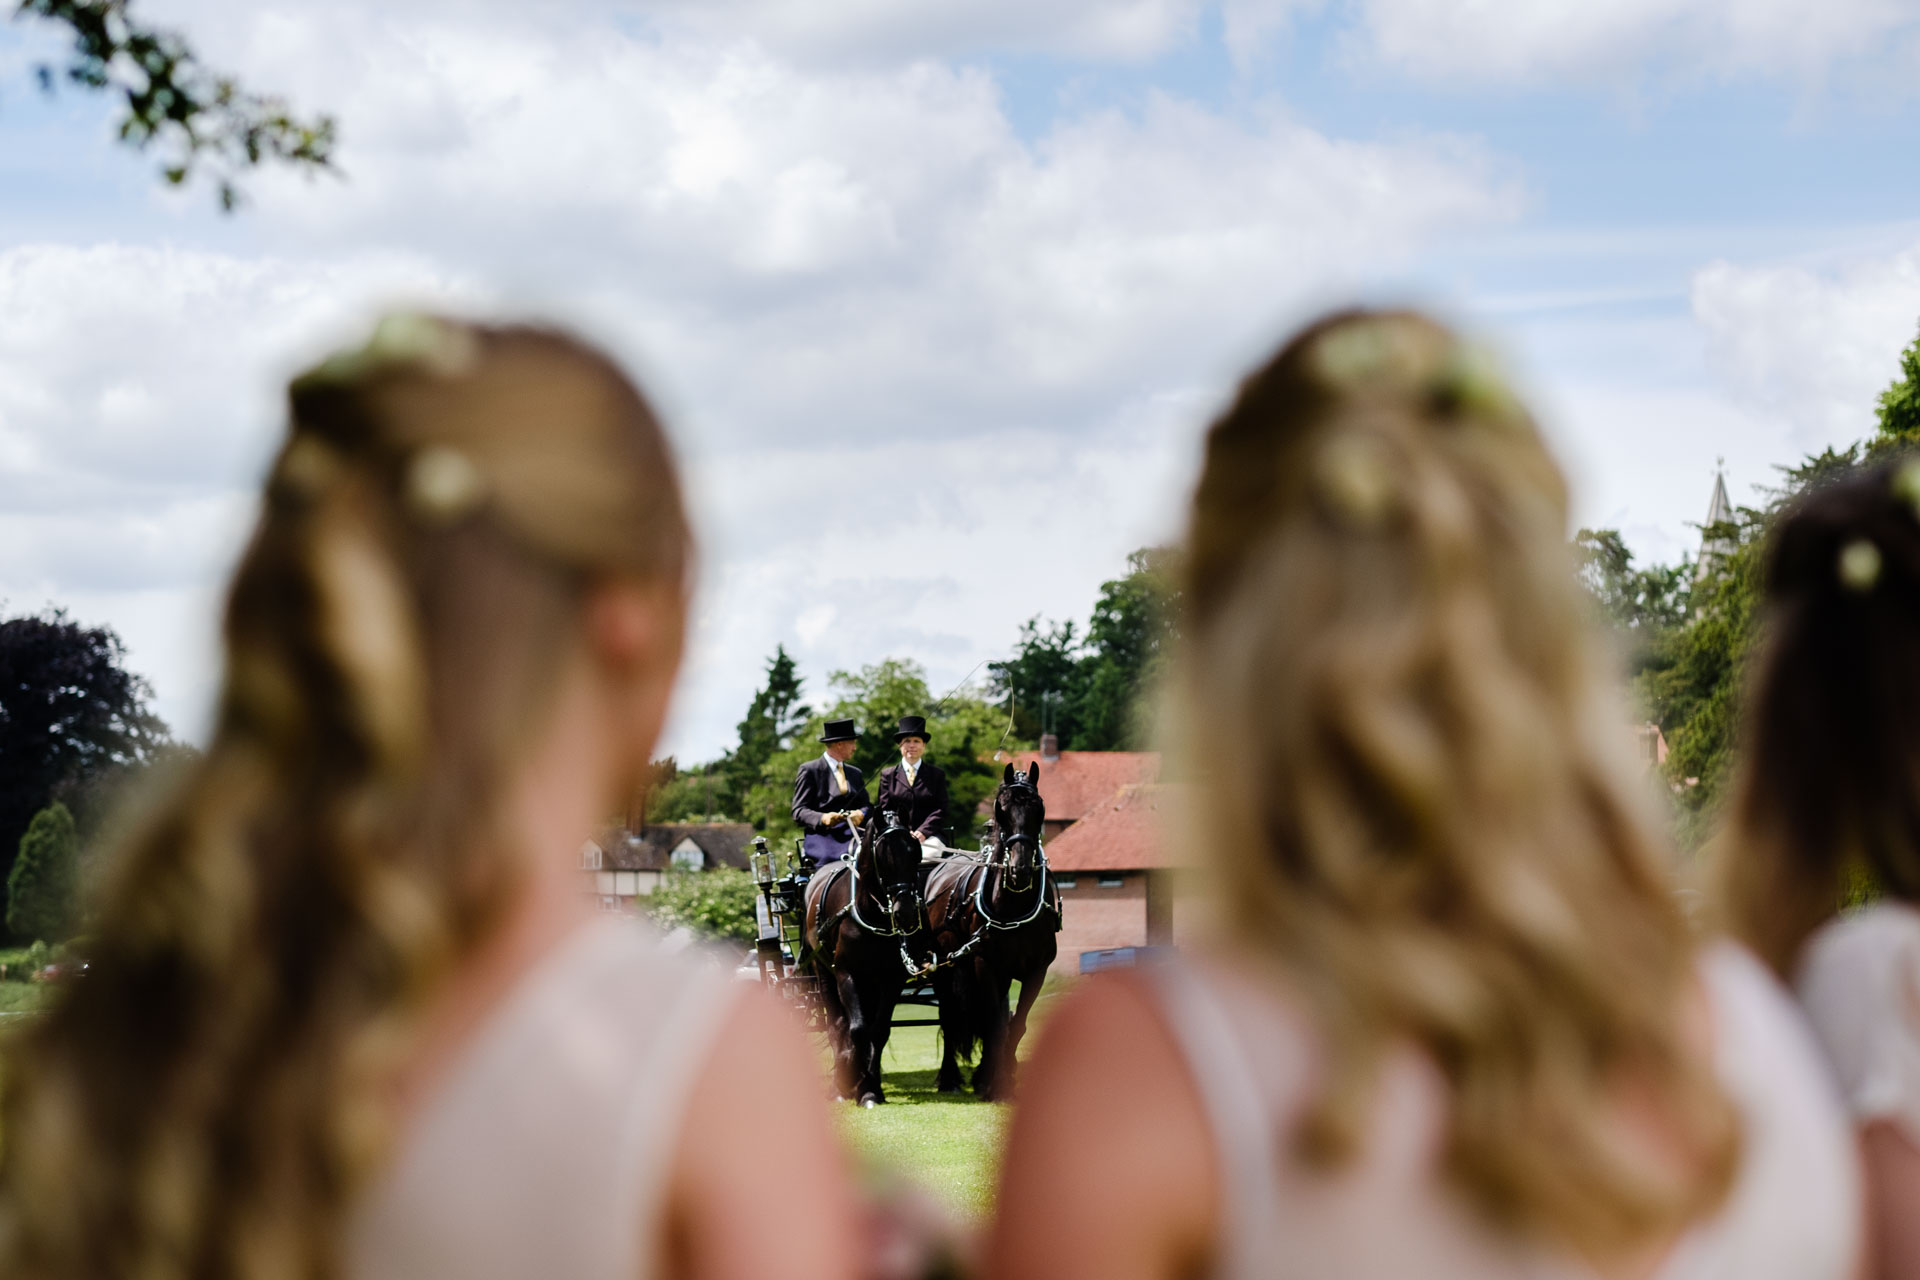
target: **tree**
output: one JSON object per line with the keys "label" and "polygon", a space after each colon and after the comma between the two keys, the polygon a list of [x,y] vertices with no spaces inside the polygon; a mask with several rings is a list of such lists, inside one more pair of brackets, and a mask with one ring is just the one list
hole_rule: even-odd
{"label": "tree", "polygon": [[1899,364],[1900,372],[1891,385],[1879,396],[1877,410],[1878,432],[1880,442],[1897,442],[1902,445],[1920,443],[1920,335],[1901,352]]}
{"label": "tree", "polygon": [[760,782],[768,761],[777,753],[786,749],[809,714],[809,708],[799,701],[803,684],[793,660],[779,644],[766,669],[766,683],[754,694],[744,719],[738,724],[738,745],[722,762],[721,769],[725,779],[725,798],[730,812],[743,812],[747,794]]}
{"label": "tree", "polygon": [[949,785],[948,840],[965,842],[974,836],[974,811],[997,784],[998,767],[987,758],[1002,744],[1019,748],[1030,744],[1010,738],[1006,715],[980,698],[976,690],[963,688],[936,702],[927,687],[924,670],[911,660],[887,659],[854,672],[836,671],[829,678],[836,697],[831,706],[812,715],[792,738],[791,745],[767,760],[759,782],[749,793],[744,816],[759,830],[776,839],[788,840],[798,833],[790,808],[794,777],[800,765],[821,751],[817,741],[826,720],[852,718],[863,734],[853,762],[866,773],[870,795],[879,769],[898,759],[891,734],[898,717],[909,714],[925,715],[932,738],[928,755],[947,773]]}
{"label": "tree", "polygon": [[124,645],[110,629],[81,627],[60,610],[0,621],[0,854],[9,868],[19,841],[33,815],[48,805],[58,786],[75,785],[120,768],[147,765],[172,746],[165,725],[149,709],[150,691],[145,681],[124,669]]}
{"label": "tree", "polygon": [[1679,805],[1681,843],[1694,848],[1712,834],[1734,765],[1739,732],[1740,696],[1746,665],[1760,637],[1764,560],[1772,530],[1783,514],[1812,492],[1856,472],[1860,466],[1884,456],[1888,443],[1872,441],[1842,450],[1826,449],[1795,466],[1779,468],[1783,481],[1759,508],[1737,507],[1730,521],[1703,529],[1705,537],[1722,539],[1732,549],[1710,565],[1689,591],[1690,611],[1684,625],[1668,630],[1634,682],[1637,694],[1668,740],[1667,776]]}
{"label": "tree", "polygon": [[1052,623],[1043,631],[1038,616],[1023,623],[1011,659],[987,664],[993,697],[1009,704],[1019,731],[1032,737],[1044,732],[1056,733],[1064,743],[1076,743],[1079,737],[1077,715],[1082,678],[1081,665],[1083,645],[1072,622]]}
{"label": "tree", "polygon": [[1026,733],[1053,732],[1063,747],[1086,750],[1138,749],[1150,738],[1150,693],[1162,674],[1172,645],[1177,607],[1171,551],[1148,547],[1129,555],[1127,576],[1103,583],[1082,640],[1073,623],[1053,623],[1044,629],[1037,617],[1025,623],[1011,659],[989,665],[995,698],[1010,698],[1019,729]]}
{"label": "tree", "polygon": [[727,816],[725,789],[728,781],[721,773],[721,762],[681,769],[671,756],[664,760],[654,762],[652,779],[644,806],[645,822],[653,823],[697,822],[722,819]]}
{"label": "tree", "polygon": [[35,815],[21,839],[7,880],[8,898],[5,920],[10,933],[20,942],[64,940],[74,919],[78,873],[78,837],[73,818],[65,806],[56,802]]}
{"label": "tree", "polygon": [[1170,550],[1149,547],[1129,555],[1127,576],[1104,583],[1091,615],[1076,711],[1084,749],[1140,749],[1151,736],[1150,694],[1161,678],[1171,650],[1178,604]]}
{"label": "tree", "polygon": [[1573,538],[1579,577],[1602,619],[1614,634],[1631,679],[1661,662],[1661,644],[1674,629],[1684,624],[1690,612],[1695,565],[1688,557],[1672,565],[1654,565],[1643,569],[1635,567],[1632,554],[1617,530],[1582,529]]}
{"label": "tree", "polygon": [[241,172],[271,159],[311,171],[331,169],[336,126],[330,117],[296,118],[282,100],[244,90],[235,79],[207,70],[180,35],[143,24],[131,15],[129,0],[19,0],[15,14],[39,18],[68,28],[74,40],[64,67],[42,64],[35,69],[42,88],[51,93],[59,81],[115,96],[120,104],[119,139],[138,151],[160,150],[164,180],[177,187],[204,170],[212,174],[221,208],[231,211],[241,201],[237,183]]}

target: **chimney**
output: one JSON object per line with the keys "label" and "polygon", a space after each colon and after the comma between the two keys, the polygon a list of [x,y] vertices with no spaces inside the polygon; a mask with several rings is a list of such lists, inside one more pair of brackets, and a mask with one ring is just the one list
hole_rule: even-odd
{"label": "chimney", "polygon": [[1059,757],[1059,748],[1057,735],[1050,733],[1043,733],[1040,738],[1040,754],[1043,761],[1048,762],[1056,761]]}

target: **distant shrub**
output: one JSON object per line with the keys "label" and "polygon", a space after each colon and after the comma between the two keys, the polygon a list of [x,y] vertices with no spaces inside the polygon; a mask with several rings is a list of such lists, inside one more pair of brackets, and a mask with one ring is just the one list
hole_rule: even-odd
{"label": "distant shrub", "polygon": [[20,841],[19,851],[7,881],[8,897],[5,922],[9,931],[16,939],[57,942],[65,938],[73,926],[78,873],[78,836],[74,819],[65,805],[57,802],[36,813]]}
{"label": "distant shrub", "polygon": [[758,891],[748,871],[731,868],[719,868],[710,870],[673,872],[645,901],[645,911],[664,929],[683,927],[704,938],[748,945],[757,937],[755,907]]}

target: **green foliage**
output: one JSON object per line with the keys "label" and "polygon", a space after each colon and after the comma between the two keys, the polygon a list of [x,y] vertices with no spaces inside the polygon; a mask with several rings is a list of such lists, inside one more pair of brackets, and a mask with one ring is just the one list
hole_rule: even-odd
{"label": "green foliage", "polygon": [[985,758],[1003,744],[1017,748],[1029,744],[1007,736],[1007,717],[968,689],[958,690],[938,706],[928,688],[923,668],[909,660],[889,659],[854,672],[835,671],[830,678],[836,697],[832,705],[810,717],[794,736],[791,745],[768,760],[759,783],[749,792],[745,817],[775,840],[789,840],[799,832],[791,817],[792,784],[799,766],[822,751],[817,741],[826,719],[853,718],[863,735],[852,761],[864,771],[871,795],[879,769],[898,760],[891,732],[900,715],[926,715],[931,740],[927,756],[947,773],[950,794],[946,838],[957,843],[970,840],[975,831],[974,810],[997,784],[998,768]]}
{"label": "green foliage", "polygon": [[64,68],[42,64],[36,71],[43,89],[52,92],[58,80],[115,96],[120,101],[119,139],[138,150],[161,148],[163,177],[170,185],[182,185],[198,172],[212,171],[221,208],[232,211],[241,200],[236,184],[240,171],[274,159],[313,171],[330,169],[335,127],[330,117],[295,118],[282,100],[245,91],[234,79],[205,69],[181,36],[146,25],[131,17],[129,0],[18,0],[17,15],[37,17],[67,27],[74,40]]}
{"label": "green foliage", "polygon": [[1633,683],[1642,705],[1641,714],[1649,714],[1646,683],[1659,677],[1671,663],[1671,638],[1689,617],[1696,575],[1693,561],[1684,558],[1675,565],[1638,567],[1618,531],[1582,529],[1573,538],[1579,579],[1614,639],[1627,676]]}
{"label": "green foliage", "polygon": [[1920,443],[1920,336],[1900,353],[1900,374],[1879,398],[1877,409],[1878,430],[1881,440],[1907,444]]}
{"label": "green foliage", "polygon": [[718,763],[682,772],[671,757],[655,764],[655,777],[648,796],[645,811],[647,823],[682,823],[726,820],[727,782]]}
{"label": "green foliage", "polygon": [[37,940],[64,940],[72,925],[76,908],[79,841],[72,815],[63,804],[56,803],[36,814],[20,841],[19,850],[8,878],[7,928],[15,938]]}
{"label": "green foliage", "polygon": [[1635,671],[1650,658],[1659,638],[1684,623],[1690,611],[1695,564],[1687,558],[1674,565],[1635,568],[1631,554],[1618,531],[1582,529],[1574,537],[1580,579],[1601,613],[1625,643]]}
{"label": "green foliage", "polygon": [[178,755],[165,726],[149,709],[150,690],[145,681],[125,669],[123,644],[110,629],[83,627],[56,610],[37,615],[0,619],[0,876],[10,867],[21,838],[33,816],[57,798],[77,803],[83,838],[90,841],[100,826],[93,819],[107,811],[106,797],[156,764]]}
{"label": "green foliage", "polygon": [[1739,735],[1740,698],[1747,664],[1761,636],[1764,562],[1771,531],[1780,517],[1809,493],[1847,476],[1878,455],[1872,447],[1852,446],[1843,450],[1828,448],[1794,466],[1779,468],[1783,484],[1769,491],[1764,507],[1738,507],[1728,521],[1702,530],[1705,537],[1722,541],[1730,550],[1708,564],[1691,593],[1691,612],[1684,624],[1660,637],[1654,653],[1638,674],[1635,688],[1648,713],[1661,727],[1670,748],[1666,769],[1679,811],[1679,834],[1684,847],[1696,847],[1711,834],[1733,770]]}
{"label": "green foliage", "polygon": [[748,871],[734,868],[717,868],[698,871],[674,871],[644,901],[646,911],[664,929],[683,927],[706,939],[750,945],[756,937],[755,906],[758,891]]}
{"label": "green foliage", "polygon": [[995,699],[1012,698],[1018,730],[1029,737],[1051,729],[1065,748],[1085,750],[1139,749],[1150,738],[1150,694],[1164,670],[1173,638],[1177,604],[1171,551],[1149,547],[1130,554],[1127,576],[1104,583],[1082,639],[1072,622],[1042,625],[1037,617],[1025,623],[1011,659],[990,664]]}
{"label": "green foliage", "polygon": [[811,712],[800,700],[803,685],[794,662],[781,645],[768,663],[766,683],[755,693],[744,719],[738,724],[739,744],[721,763],[720,768],[725,781],[724,795],[729,812],[746,813],[748,795],[761,784],[770,759],[790,746]]}

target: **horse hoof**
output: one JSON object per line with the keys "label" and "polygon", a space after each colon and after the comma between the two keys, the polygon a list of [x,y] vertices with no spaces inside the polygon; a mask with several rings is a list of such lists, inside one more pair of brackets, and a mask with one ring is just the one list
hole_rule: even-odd
{"label": "horse hoof", "polygon": [[868,1095],[861,1098],[859,1105],[864,1109],[872,1109],[883,1103],[884,1099],[872,1095]]}

